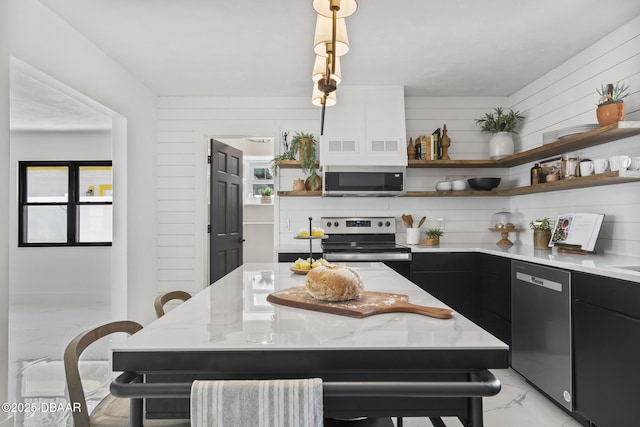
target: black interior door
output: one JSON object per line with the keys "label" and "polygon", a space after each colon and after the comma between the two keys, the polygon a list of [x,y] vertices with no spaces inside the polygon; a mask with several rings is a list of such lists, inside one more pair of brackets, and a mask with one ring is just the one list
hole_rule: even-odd
{"label": "black interior door", "polygon": [[210,265],[209,284],[214,282],[239,266],[243,263],[242,206],[242,151],[212,139],[211,144],[210,181],[210,199],[211,203],[209,220],[210,226]]}

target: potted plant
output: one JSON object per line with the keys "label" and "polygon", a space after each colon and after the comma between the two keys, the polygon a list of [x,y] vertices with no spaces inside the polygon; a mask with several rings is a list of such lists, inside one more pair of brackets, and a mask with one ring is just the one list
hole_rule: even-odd
{"label": "potted plant", "polygon": [[618,82],[615,85],[610,83],[606,85],[602,85],[600,89],[596,89],[596,91],[600,97],[597,110],[596,109],[597,119],[601,127],[605,126],[624,120],[625,114],[625,109],[624,98],[628,96],[629,86],[623,83]]}
{"label": "potted plant", "polygon": [[317,141],[312,133],[296,132],[296,134],[292,139],[287,150],[274,158],[273,163],[274,176],[278,173],[278,160],[295,160],[297,155],[301,163],[301,169],[308,177],[306,183],[307,190],[319,190],[321,185],[321,180],[317,173],[316,161]]}
{"label": "potted plant", "polygon": [[427,230],[425,234],[426,236],[423,240],[423,246],[438,246],[440,242],[440,238],[443,234],[442,230],[438,228],[432,228]]}
{"label": "potted plant", "polygon": [[518,124],[524,117],[517,111],[510,110],[506,111],[501,107],[496,107],[492,113],[487,113],[479,119],[476,119],[476,124],[480,126],[482,132],[489,133],[493,135],[490,141],[490,147],[489,151],[490,159],[495,160],[515,154],[512,133],[515,133],[515,129]]}
{"label": "potted plant", "polygon": [[530,222],[530,227],[533,231],[534,235],[534,249],[550,250],[549,243],[551,239],[551,226],[550,219],[547,217],[539,219],[536,219]]}
{"label": "potted plant", "polygon": [[272,203],[272,199],[271,198],[273,191],[274,190],[270,187],[263,187],[258,190],[258,192],[261,196],[261,198],[260,202],[263,204],[268,204]]}

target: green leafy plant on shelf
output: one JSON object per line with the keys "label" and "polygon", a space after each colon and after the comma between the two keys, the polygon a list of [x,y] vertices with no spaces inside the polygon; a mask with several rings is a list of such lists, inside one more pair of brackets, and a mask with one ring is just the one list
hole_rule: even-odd
{"label": "green leafy plant on shelf", "polygon": [[485,113],[485,115],[479,119],[476,119],[476,124],[481,127],[481,132],[495,134],[501,132],[506,132],[515,133],[515,129],[521,119],[525,118],[517,111],[510,110],[507,112],[501,107],[496,107],[492,113]]}
{"label": "green leafy plant on shelf", "polygon": [[532,230],[549,230],[551,227],[550,218],[546,217],[541,219],[536,219],[532,221],[531,221],[529,225]]}
{"label": "green leafy plant on shelf", "polygon": [[301,165],[301,169],[309,178],[311,190],[317,190],[317,167],[316,165],[317,141],[312,133],[296,132],[296,134],[292,139],[287,150],[274,158],[272,162],[273,166],[274,175],[278,174],[278,161],[285,160],[295,160],[298,154]]}
{"label": "green leafy plant on shelf", "polygon": [[624,83],[618,82],[619,83],[612,84],[602,85],[600,89],[596,89],[596,91],[600,97],[598,104],[598,106],[617,103],[624,103],[624,98],[629,95],[628,91],[629,91],[630,86]]}

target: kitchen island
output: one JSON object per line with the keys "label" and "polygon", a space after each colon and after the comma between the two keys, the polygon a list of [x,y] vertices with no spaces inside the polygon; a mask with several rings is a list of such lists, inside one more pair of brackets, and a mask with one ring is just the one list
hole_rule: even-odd
{"label": "kitchen island", "polygon": [[[452,319],[439,319],[411,313],[388,313],[360,319],[274,305],[265,300],[270,292],[304,284],[305,276],[291,273],[289,263],[273,264],[244,264],[128,339],[126,344],[113,351],[113,370],[129,372],[131,377],[145,375],[147,390],[135,391],[136,386],[117,382],[111,392],[124,396],[145,397],[155,396],[151,382],[188,384],[196,378],[222,379],[321,378],[327,382],[408,384],[431,383],[430,396],[412,396],[403,392],[355,393],[331,397],[325,394],[325,415],[331,417],[458,416],[471,426],[481,426],[481,395],[475,391],[467,393],[473,386],[484,387],[487,369],[508,367],[508,346],[461,315],[455,313]],[[443,303],[381,263],[358,263],[355,267],[361,276],[366,290],[407,294],[411,303],[446,308]],[[147,399],[146,416],[150,418],[188,418],[189,399]]]}

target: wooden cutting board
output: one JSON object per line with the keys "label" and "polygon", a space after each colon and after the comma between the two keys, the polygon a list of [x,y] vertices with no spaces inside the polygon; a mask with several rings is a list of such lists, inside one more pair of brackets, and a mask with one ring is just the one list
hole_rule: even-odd
{"label": "wooden cutting board", "polygon": [[408,295],[365,291],[360,299],[338,302],[333,302],[318,300],[310,296],[305,286],[298,286],[274,292],[268,295],[267,300],[272,303],[292,307],[340,315],[358,318],[362,318],[376,314],[396,312],[403,312],[414,313],[437,318],[447,319],[452,317],[453,313],[450,309],[416,305],[408,302]]}

